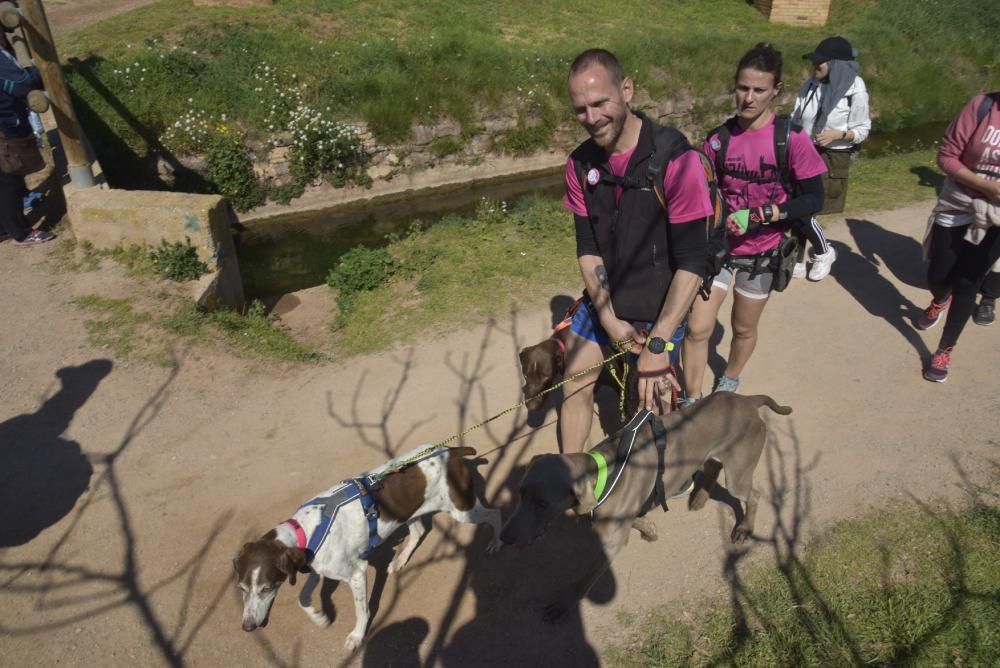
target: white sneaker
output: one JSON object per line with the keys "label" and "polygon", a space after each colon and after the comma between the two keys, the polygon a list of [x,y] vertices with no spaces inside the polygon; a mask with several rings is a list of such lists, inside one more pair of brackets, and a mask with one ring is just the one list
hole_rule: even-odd
{"label": "white sneaker", "polygon": [[823,279],[830,273],[832,265],[837,258],[835,249],[831,246],[827,252],[822,254],[814,255],[812,265],[808,275],[809,280],[814,281],[819,281]]}
{"label": "white sneaker", "polygon": [[804,278],[806,275],[806,266],[805,262],[799,262],[794,265],[792,276],[794,278]]}

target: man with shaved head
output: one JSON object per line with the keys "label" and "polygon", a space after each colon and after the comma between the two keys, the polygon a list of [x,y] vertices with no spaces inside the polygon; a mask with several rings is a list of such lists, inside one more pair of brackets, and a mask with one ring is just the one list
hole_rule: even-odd
{"label": "man with shaved head", "polygon": [[[623,341],[637,356],[639,404],[654,411],[659,396],[668,407],[671,388],[679,388],[671,367],[678,357],[685,319],[707,271],[707,232],[713,208],[702,160],[679,131],[658,125],[630,106],[636,87],[614,54],[602,49],[590,49],[580,54],[570,66],[568,90],[573,113],[590,137],[571,154],[566,165],[566,195],[563,203],[575,218],[578,259],[587,294],[574,314],[567,347],[566,378],[601,362],[604,347]],[[563,452],[583,451],[592,423],[593,387],[600,371],[596,370],[566,383],[560,425]],[[661,182],[650,188],[649,167],[657,146],[672,146]]]}

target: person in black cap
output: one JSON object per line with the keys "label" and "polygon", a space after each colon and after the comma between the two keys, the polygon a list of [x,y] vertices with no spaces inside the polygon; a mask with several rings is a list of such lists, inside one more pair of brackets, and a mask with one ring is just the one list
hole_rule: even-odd
{"label": "person in black cap", "polygon": [[[811,136],[828,168],[824,181],[825,204],[822,213],[837,213],[843,211],[846,200],[848,174],[852,153],[868,136],[871,126],[868,94],[864,81],[858,74],[857,52],[846,38],[836,36],[823,39],[813,52],[803,55],[814,64],[814,74],[800,89],[792,115],[792,121],[800,125]],[[819,235],[809,234],[813,249],[813,263],[808,277],[816,282],[827,276],[836,257],[834,249],[827,244],[818,223],[813,219],[811,226]],[[804,264],[796,269],[796,275],[805,275]]]}

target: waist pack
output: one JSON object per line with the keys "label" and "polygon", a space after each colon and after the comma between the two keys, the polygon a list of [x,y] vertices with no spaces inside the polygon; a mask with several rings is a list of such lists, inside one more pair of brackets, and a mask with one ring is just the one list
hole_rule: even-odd
{"label": "waist pack", "polygon": [[33,135],[20,138],[0,138],[0,172],[9,175],[25,176],[41,170],[46,165]]}
{"label": "waist pack", "polygon": [[772,260],[771,266],[774,275],[772,285],[773,291],[783,292],[791,281],[795,265],[800,260],[804,246],[796,233],[792,232],[784,238]]}

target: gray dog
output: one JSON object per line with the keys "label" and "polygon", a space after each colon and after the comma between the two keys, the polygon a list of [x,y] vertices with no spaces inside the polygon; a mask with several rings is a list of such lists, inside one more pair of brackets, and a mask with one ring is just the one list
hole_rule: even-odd
{"label": "gray dog", "polygon": [[[625,459],[619,447],[621,433],[612,435],[592,449],[602,454],[609,472],[621,471],[616,483],[599,501],[594,497],[599,478],[598,459],[586,453],[538,455],[531,460],[521,482],[519,503],[500,534],[505,544],[526,544],[541,536],[553,520],[569,510],[579,515],[592,512],[593,527],[601,541],[604,553],[594,561],[580,584],[546,609],[546,619],[555,619],[586,594],[628,540],[629,528],[637,529],[645,541],[656,541],[656,526],[647,518],[638,516],[653,491],[658,471],[658,458],[652,424],[648,420],[636,431],[629,458]],[[767,425],[758,413],[762,405],[783,416],[793,412],[764,395],[746,396],[725,392],[712,394],[693,405],[657,418],[666,430],[666,447],[663,480],[665,490],[679,490],[696,471],[703,471],[689,499],[689,510],[700,510],[707,501],[721,468],[725,470],[728,492],[744,504],[743,515],[731,533],[733,543],[743,542],[752,534],[758,496],[753,487],[753,475],[767,439]]]}

